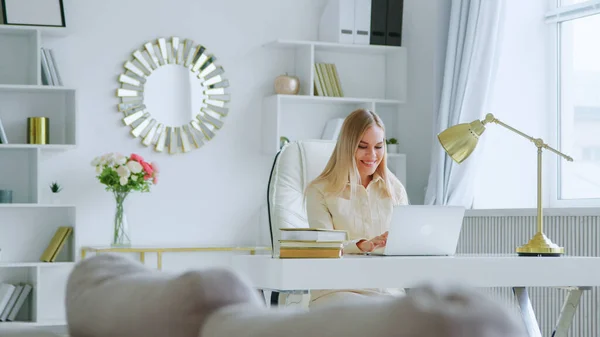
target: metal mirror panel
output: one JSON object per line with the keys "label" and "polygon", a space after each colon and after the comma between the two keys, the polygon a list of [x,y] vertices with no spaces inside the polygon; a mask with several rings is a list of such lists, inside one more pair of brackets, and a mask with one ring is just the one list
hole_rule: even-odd
{"label": "metal mirror panel", "polygon": [[116,109],[124,114],[122,123],[130,128],[131,135],[139,139],[144,146],[152,146],[156,151],[172,154],[188,152],[201,147],[208,141],[214,138],[216,134],[224,125],[224,119],[227,115],[230,98],[228,81],[225,77],[223,68],[215,63],[216,57],[207,52],[205,47],[188,39],[181,40],[178,36],[169,39],[161,38],[148,42],[132,53],[132,58],[124,63],[124,72],[118,77],[119,87],[116,93],[121,100]]}

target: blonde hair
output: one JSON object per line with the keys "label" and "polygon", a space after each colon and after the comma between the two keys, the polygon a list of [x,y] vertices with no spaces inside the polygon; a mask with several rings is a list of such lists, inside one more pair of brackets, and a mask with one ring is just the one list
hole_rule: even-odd
{"label": "blonde hair", "polygon": [[[343,123],[340,134],[332,154],[325,168],[322,172],[311,184],[324,181],[326,185],[325,191],[334,194],[341,194],[350,182],[351,194],[353,197],[357,186],[362,183],[356,162],[355,155],[359,144],[363,136],[367,129],[373,126],[381,127],[385,135],[385,127],[379,116],[374,112],[364,109],[357,109],[348,115]],[[385,183],[384,193],[394,200],[394,204],[398,201],[393,189],[392,179],[393,175],[389,174],[387,168],[387,151],[384,145],[384,156],[375,171],[382,178]]]}

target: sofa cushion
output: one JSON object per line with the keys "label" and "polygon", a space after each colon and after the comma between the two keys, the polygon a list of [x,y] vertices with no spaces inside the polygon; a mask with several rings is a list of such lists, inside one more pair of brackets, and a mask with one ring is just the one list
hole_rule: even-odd
{"label": "sofa cushion", "polygon": [[201,332],[200,337],[229,337],[233,336],[256,337],[303,337],[310,336],[373,337],[527,337],[522,323],[517,316],[505,307],[490,298],[471,289],[455,288],[441,288],[425,286],[411,290],[406,297],[365,298],[351,303],[333,304],[312,309],[307,312],[294,309],[251,309],[243,304],[224,307],[209,317]]}
{"label": "sofa cushion", "polygon": [[208,269],[200,271],[189,271],[178,274],[174,274],[152,270],[137,262],[120,255],[100,254],[81,261],[75,267],[68,279],[66,293],[66,304],[68,328],[71,336],[82,337],[116,337],[120,336],[135,337],[196,337],[207,316],[222,306],[243,303],[256,307],[262,306],[257,293],[241,278],[228,270],[220,269]]}

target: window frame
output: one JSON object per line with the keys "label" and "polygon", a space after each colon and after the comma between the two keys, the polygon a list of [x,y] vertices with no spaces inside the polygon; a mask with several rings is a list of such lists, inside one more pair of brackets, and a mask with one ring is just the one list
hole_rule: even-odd
{"label": "window frame", "polygon": [[[550,9],[546,13],[544,18],[546,23],[550,26],[550,30],[548,47],[550,58],[551,58],[549,63],[551,68],[549,74],[553,75],[549,84],[550,96],[550,104],[551,116],[549,126],[549,135],[551,140],[558,145],[558,149],[562,149],[561,140],[561,54],[561,23],[562,23],[600,14],[600,0],[590,0],[577,4],[561,6],[559,0],[548,0]],[[549,200],[549,207],[555,207],[559,208],[570,207],[596,207],[600,206],[600,198],[560,199],[561,171],[561,165],[567,164],[565,160],[556,155],[550,154],[551,158],[545,161],[546,177],[543,181],[550,189],[544,193]]]}

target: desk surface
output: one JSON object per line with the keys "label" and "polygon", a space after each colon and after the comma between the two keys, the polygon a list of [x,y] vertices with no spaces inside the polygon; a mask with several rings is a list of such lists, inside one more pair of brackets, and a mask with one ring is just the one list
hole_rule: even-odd
{"label": "desk surface", "polygon": [[283,290],[335,289],[364,288],[410,288],[425,282],[460,283],[468,286],[483,287],[512,287],[516,286],[533,287],[600,286],[600,257],[521,257],[514,255],[466,255],[430,257],[418,256],[389,257],[375,256],[347,255],[340,259],[274,259],[269,255],[257,255],[255,256],[234,256],[232,262],[235,270],[250,279],[254,286],[264,289]]}

